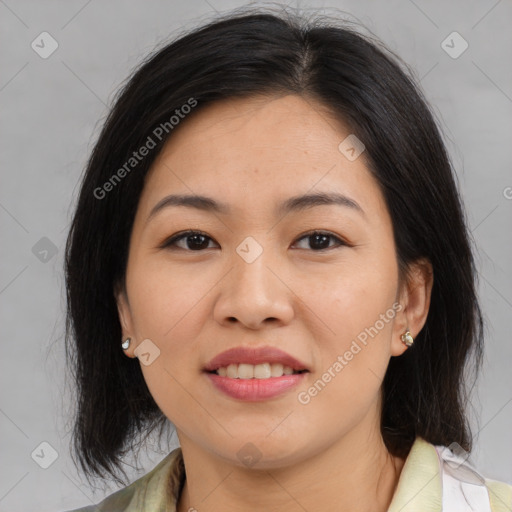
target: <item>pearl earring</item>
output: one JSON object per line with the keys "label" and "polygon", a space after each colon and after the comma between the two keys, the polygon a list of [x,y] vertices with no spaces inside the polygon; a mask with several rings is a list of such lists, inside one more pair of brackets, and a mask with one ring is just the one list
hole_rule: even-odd
{"label": "pearl earring", "polygon": [[408,330],[403,334],[401,336],[401,341],[408,347],[412,346],[414,342],[414,340],[410,332]]}
{"label": "pearl earring", "polygon": [[131,341],[131,338],[127,338],[122,344],[123,345],[121,345],[124,350],[128,349],[129,346]]}

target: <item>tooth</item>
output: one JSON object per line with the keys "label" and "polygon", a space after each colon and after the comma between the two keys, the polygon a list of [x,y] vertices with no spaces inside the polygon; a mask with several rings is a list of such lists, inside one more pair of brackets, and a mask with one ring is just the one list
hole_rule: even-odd
{"label": "tooth", "polygon": [[250,379],[254,377],[254,371],[255,367],[253,365],[249,364],[239,364],[238,367],[238,378],[243,379]]}
{"label": "tooth", "polygon": [[271,376],[274,377],[279,377],[283,375],[283,365],[279,363],[272,363],[271,366]]}
{"label": "tooth", "polygon": [[226,376],[230,378],[237,378],[238,376],[238,365],[236,364],[230,364],[227,368],[227,374]]}
{"label": "tooth", "polygon": [[244,363],[238,364],[231,364],[226,367],[219,367],[216,372],[220,376],[231,378],[248,379],[256,378],[259,379],[266,379],[272,377],[280,377],[284,375],[290,375],[296,373],[291,367],[283,365],[279,363],[263,363],[255,365]]}
{"label": "tooth", "polygon": [[261,379],[263,379],[271,377],[271,368],[269,363],[263,363],[254,366],[254,378]]}

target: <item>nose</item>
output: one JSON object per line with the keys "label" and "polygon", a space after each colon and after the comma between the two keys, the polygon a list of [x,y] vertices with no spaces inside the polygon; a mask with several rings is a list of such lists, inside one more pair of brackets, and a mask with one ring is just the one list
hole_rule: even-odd
{"label": "nose", "polygon": [[226,325],[238,322],[249,329],[258,329],[266,324],[285,325],[290,322],[294,315],[293,300],[294,295],[286,278],[282,269],[275,259],[271,261],[268,256],[268,251],[264,250],[260,256],[250,263],[246,261],[235,252],[232,259],[232,269],[219,284],[219,293],[214,309],[214,316],[217,322]]}

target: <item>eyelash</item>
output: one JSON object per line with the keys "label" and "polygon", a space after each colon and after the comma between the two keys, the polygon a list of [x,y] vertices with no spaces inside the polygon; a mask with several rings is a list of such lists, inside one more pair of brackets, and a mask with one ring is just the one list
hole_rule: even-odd
{"label": "eyelash", "polygon": [[[208,239],[214,240],[204,232],[196,230],[189,230],[174,235],[164,241],[159,247],[160,249],[177,250],[183,250],[189,252],[201,252],[206,249],[193,250],[176,247],[176,242],[194,235],[201,235]],[[311,251],[318,253],[325,252],[341,246],[350,246],[349,244],[339,237],[328,231],[323,231],[315,230],[306,233],[300,236],[297,241],[316,235],[327,236],[333,239],[335,239],[338,245],[322,249]]]}

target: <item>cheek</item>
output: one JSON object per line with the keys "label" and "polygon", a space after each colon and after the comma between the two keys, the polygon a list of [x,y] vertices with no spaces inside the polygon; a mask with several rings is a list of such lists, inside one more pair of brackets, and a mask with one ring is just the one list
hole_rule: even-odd
{"label": "cheek", "polygon": [[[328,274],[324,275],[317,274],[308,276],[302,284],[300,294],[304,301],[324,322],[326,329],[333,337],[344,339],[357,336],[360,332],[374,324],[394,304],[397,290],[397,273],[395,264],[385,264],[381,261],[370,259],[358,261],[353,260],[349,264],[331,267]],[[385,330],[382,325],[378,330]]]}
{"label": "cheek", "polygon": [[300,398],[300,403],[305,403],[302,417],[304,422],[316,422],[315,418],[321,418],[322,428],[334,435],[340,430],[347,430],[355,426],[363,419],[377,399],[391,354],[390,340],[395,312],[393,305],[394,294],[388,292],[386,288],[373,289],[371,297],[367,297],[364,287],[353,286],[344,288],[324,298],[324,307],[319,310],[321,317],[329,324],[330,330],[324,330],[324,334],[314,337],[320,359],[314,373],[306,386],[298,391],[303,393]]}
{"label": "cheek", "polygon": [[207,314],[204,296],[211,287],[199,273],[187,273],[187,279],[183,278],[184,273],[168,272],[163,264],[156,267],[150,267],[132,276],[133,312],[138,340],[149,339],[158,347],[159,355],[150,366],[141,363],[141,369],[148,388],[158,406],[169,419],[178,426],[185,422],[188,414],[194,417],[201,417],[201,411],[186,391],[199,375],[197,339],[199,339],[204,319],[201,315]]}
{"label": "cheek", "polygon": [[[395,301],[396,296],[397,270],[392,253],[390,258],[378,257],[361,258],[358,263],[341,267],[338,272],[331,272],[329,278],[314,282],[304,283],[303,296],[307,298],[305,302],[317,315],[308,314],[305,307],[303,314],[321,328],[316,330],[315,339],[320,357],[319,372],[321,375],[329,369],[337,375],[344,375],[333,380],[332,388],[340,387],[341,392],[337,394],[338,399],[349,400],[363,393],[375,393],[383,377],[391,355],[391,335],[398,305]],[[342,359],[343,371],[337,372],[332,368],[340,355]]]}
{"label": "cheek", "polygon": [[[158,406],[171,421],[175,419],[176,411],[188,411],[192,406],[189,395],[183,390],[189,388],[189,383],[199,376],[197,339],[199,339],[202,325],[198,315],[208,314],[205,309],[207,301],[202,300],[211,286],[199,272],[187,274],[187,278],[180,277],[180,272],[168,272],[164,264],[132,267],[137,270],[129,274],[128,286],[137,342],[148,339],[152,342],[149,346],[158,356],[148,366],[140,362],[141,370],[149,390]],[[200,410],[193,413],[199,415]]]}
{"label": "cheek", "polygon": [[172,345],[172,340],[179,338],[185,332],[187,338],[193,339],[199,326],[199,322],[192,321],[197,315],[198,308],[214,283],[212,279],[206,278],[201,271],[181,271],[168,265],[160,259],[155,258],[154,264],[148,261],[145,265],[134,266],[134,271],[130,274],[129,289],[136,328],[137,332],[142,336],[148,338],[153,338],[166,345]]}

